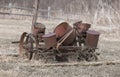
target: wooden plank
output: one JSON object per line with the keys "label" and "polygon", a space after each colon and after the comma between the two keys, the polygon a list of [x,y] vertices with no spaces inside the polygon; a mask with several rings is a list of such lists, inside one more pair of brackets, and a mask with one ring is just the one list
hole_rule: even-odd
{"label": "wooden plank", "polygon": [[38,11],[39,7],[39,0],[35,0],[34,13],[32,23],[31,31],[32,31],[34,27],[33,27],[35,24],[37,20]]}

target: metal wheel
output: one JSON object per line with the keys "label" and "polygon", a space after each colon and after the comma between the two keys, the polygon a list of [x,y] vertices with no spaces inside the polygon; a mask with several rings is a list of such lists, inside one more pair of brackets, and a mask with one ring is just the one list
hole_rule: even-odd
{"label": "metal wheel", "polygon": [[26,57],[30,59],[28,60],[31,60],[34,52],[35,52],[36,44],[35,38],[34,38],[32,34],[27,34],[29,33],[24,32],[21,36],[19,48],[20,55],[23,57]]}

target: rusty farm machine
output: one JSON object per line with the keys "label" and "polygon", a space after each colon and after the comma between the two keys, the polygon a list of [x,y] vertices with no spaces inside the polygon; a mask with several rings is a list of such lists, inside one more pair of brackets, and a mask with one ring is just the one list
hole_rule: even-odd
{"label": "rusty farm machine", "polygon": [[37,20],[37,15],[39,4],[39,0],[35,0],[35,7],[33,19],[32,24],[31,33],[23,32],[23,34],[21,35],[19,47],[20,55],[26,57],[30,60],[34,57],[34,58],[39,59],[41,55],[53,55],[56,61],[62,61],[67,60],[67,55],[76,54],[77,60],[84,60],[89,61],[94,60],[96,61],[98,59],[96,54],[95,51],[97,48],[97,46],[99,38],[100,33],[96,31],[92,30],[90,30],[88,29],[92,26],[90,25],[92,24],[84,23],[81,21],[79,21],[73,24],[73,26],[70,26],[67,22],[63,22],[56,26],[52,33],[46,34],[45,32],[46,28],[44,24],[36,22]]}

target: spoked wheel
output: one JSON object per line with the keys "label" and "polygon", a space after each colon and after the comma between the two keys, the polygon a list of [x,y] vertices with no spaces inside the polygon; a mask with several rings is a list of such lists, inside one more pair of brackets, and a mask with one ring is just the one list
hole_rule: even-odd
{"label": "spoked wheel", "polygon": [[36,41],[33,35],[31,34],[29,34],[25,32],[21,35],[20,41],[19,50],[20,54],[22,57],[26,57],[30,59],[28,60],[31,60],[34,52],[35,52],[36,46]]}

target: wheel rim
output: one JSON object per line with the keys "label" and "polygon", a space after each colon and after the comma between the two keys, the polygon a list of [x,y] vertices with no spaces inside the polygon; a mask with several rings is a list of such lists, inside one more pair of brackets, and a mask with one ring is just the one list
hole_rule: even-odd
{"label": "wheel rim", "polygon": [[23,54],[24,50],[23,46],[25,42],[26,36],[28,33],[25,32],[21,35],[19,47],[19,52],[20,56],[23,56],[24,52]]}
{"label": "wheel rim", "polygon": [[24,32],[21,36],[19,48],[19,52],[22,57],[24,57],[24,56],[28,58],[30,59],[28,60],[31,60],[33,55],[34,50],[33,52],[34,48],[36,48],[36,43],[35,39],[32,34],[27,34],[29,33]]}

